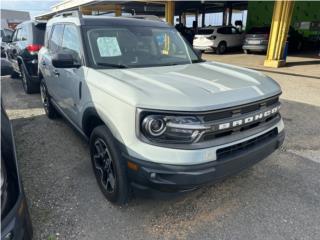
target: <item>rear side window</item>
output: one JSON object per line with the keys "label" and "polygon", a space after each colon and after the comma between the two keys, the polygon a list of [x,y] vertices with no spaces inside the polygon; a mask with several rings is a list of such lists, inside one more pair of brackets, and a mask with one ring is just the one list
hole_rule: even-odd
{"label": "rear side window", "polygon": [[214,29],[199,29],[198,32],[199,35],[210,35],[214,33]]}
{"label": "rear side window", "polygon": [[227,34],[227,31],[225,27],[221,28],[220,28],[216,31],[220,34]]}
{"label": "rear side window", "polygon": [[53,30],[51,36],[51,38],[49,42],[49,46],[48,46],[51,51],[56,51],[60,48],[61,44],[61,42],[63,35],[63,30],[64,26],[62,24],[58,24],[53,26]]}

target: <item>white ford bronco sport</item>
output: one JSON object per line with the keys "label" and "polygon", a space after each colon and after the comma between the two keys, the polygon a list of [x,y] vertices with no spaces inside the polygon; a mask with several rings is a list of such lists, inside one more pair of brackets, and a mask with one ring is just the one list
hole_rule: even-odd
{"label": "white ford bronco sport", "polygon": [[86,16],[70,12],[61,14],[48,21],[46,33],[45,46],[39,51],[39,69],[41,78],[41,97],[45,111],[49,118],[54,118],[58,113],[66,118],[83,136],[89,140],[93,169],[102,192],[113,203],[122,204],[126,202],[131,191],[154,193],[189,191],[224,178],[240,171],[263,159],[276,150],[284,141],[284,126],[279,111],[280,107],[279,96],[282,91],[276,82],[259,72],[221,63],[203,61],[175,29],[164,22],[116,17]]}

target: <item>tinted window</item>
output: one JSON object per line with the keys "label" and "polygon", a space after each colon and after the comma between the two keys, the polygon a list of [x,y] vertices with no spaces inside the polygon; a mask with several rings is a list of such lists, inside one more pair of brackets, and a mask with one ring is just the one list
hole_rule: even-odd
{"label": "tinted window", "polygon": [[227,30],[226,29],[228,28],[219,28],[217,31],[218,33],[223,34],[227,34]]}
{"label": "tinted window", "polygon": [[63,34],[63,30],[64,26],[60,24],[53,26],[53,32],[52,30],[51,38],[49,42],[49,49],[52,51],[57,51],[61,45],[62,36]]}
{"label": "tinted window", "polygon": [[235,28],[231,28],[232,34],[238,34],[240,32]]}
{"label": "tinted window", "polygon": [[199,29],[198,32],[199,35],[209,35],[214,33],[214,29]]}
{"label": "tinted window", "polygon": [[74,56],[77,60],[80,56],[80,37],[77,30],[76,26],[68,24],[69,25],[65,25],[63,36],[62,45],[62,49],[70,51]]}
{"label": "tinted window", "polygon": [[39,44],[43,45],[44,43],[44,37],[46,28],[46,24],[40,23],[36,23],[38,24],[35,24],[33,32],[33,42]]}
{"label": "tinted window", "polygon": [[255,27],[251,28],[248,32],[250,34],[268,34],[270,31],[270,27]]}

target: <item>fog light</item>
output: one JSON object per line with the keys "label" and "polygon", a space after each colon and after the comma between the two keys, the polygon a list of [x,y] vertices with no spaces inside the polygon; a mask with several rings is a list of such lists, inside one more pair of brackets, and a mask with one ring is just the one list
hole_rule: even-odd
{"label": "fog light", "polygon": [[156,177],[156,173],[151,173],[150,176],[150,178],[155,179]]}

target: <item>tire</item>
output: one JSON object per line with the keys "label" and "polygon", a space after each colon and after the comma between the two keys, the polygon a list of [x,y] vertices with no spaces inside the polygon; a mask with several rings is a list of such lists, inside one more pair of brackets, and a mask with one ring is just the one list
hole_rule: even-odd
{"label": "tire", "polygon": [[54,119],[58,117],[59,115],[57,111],[54,107],[51,101],[51,99],[48,93],[45,83],[41,79],[40,88],[40,92],[42,104],[46,114],[47,115],[49,119]]}
{"label": "tire", "polygon": [[90,140],[90,147],[91,159],[94,173],[98,184],[100,189],[104,195],[111,203],[119,205],[123,205],[127,203],[129,199],[129,193],[130,187],[128,182],[125,163],[110,131],[106,126],[100,125],[94,129],[91,135]]}
{"label": "tire", "polygon": [[225,42],[221,42],[217,45],[219,46],[216,48],[216,53],[220,55],[220,54],[224,54],[226,52],[227,48],[227,44]]}
{"label": "tire", "polygon": [[27,94],[38,93],[39,91],[39,85],[31,81],[30,77],[28,76],[26,67],[22,64],[20,65],[20,69],[22,80],[22,82],[24,90]]}
{"label": "tire", "polygon": [[20,73],[19,73],[15,71],[13,71],[12,75],[11,73],[11,78],[16,79],[20,78]]}

